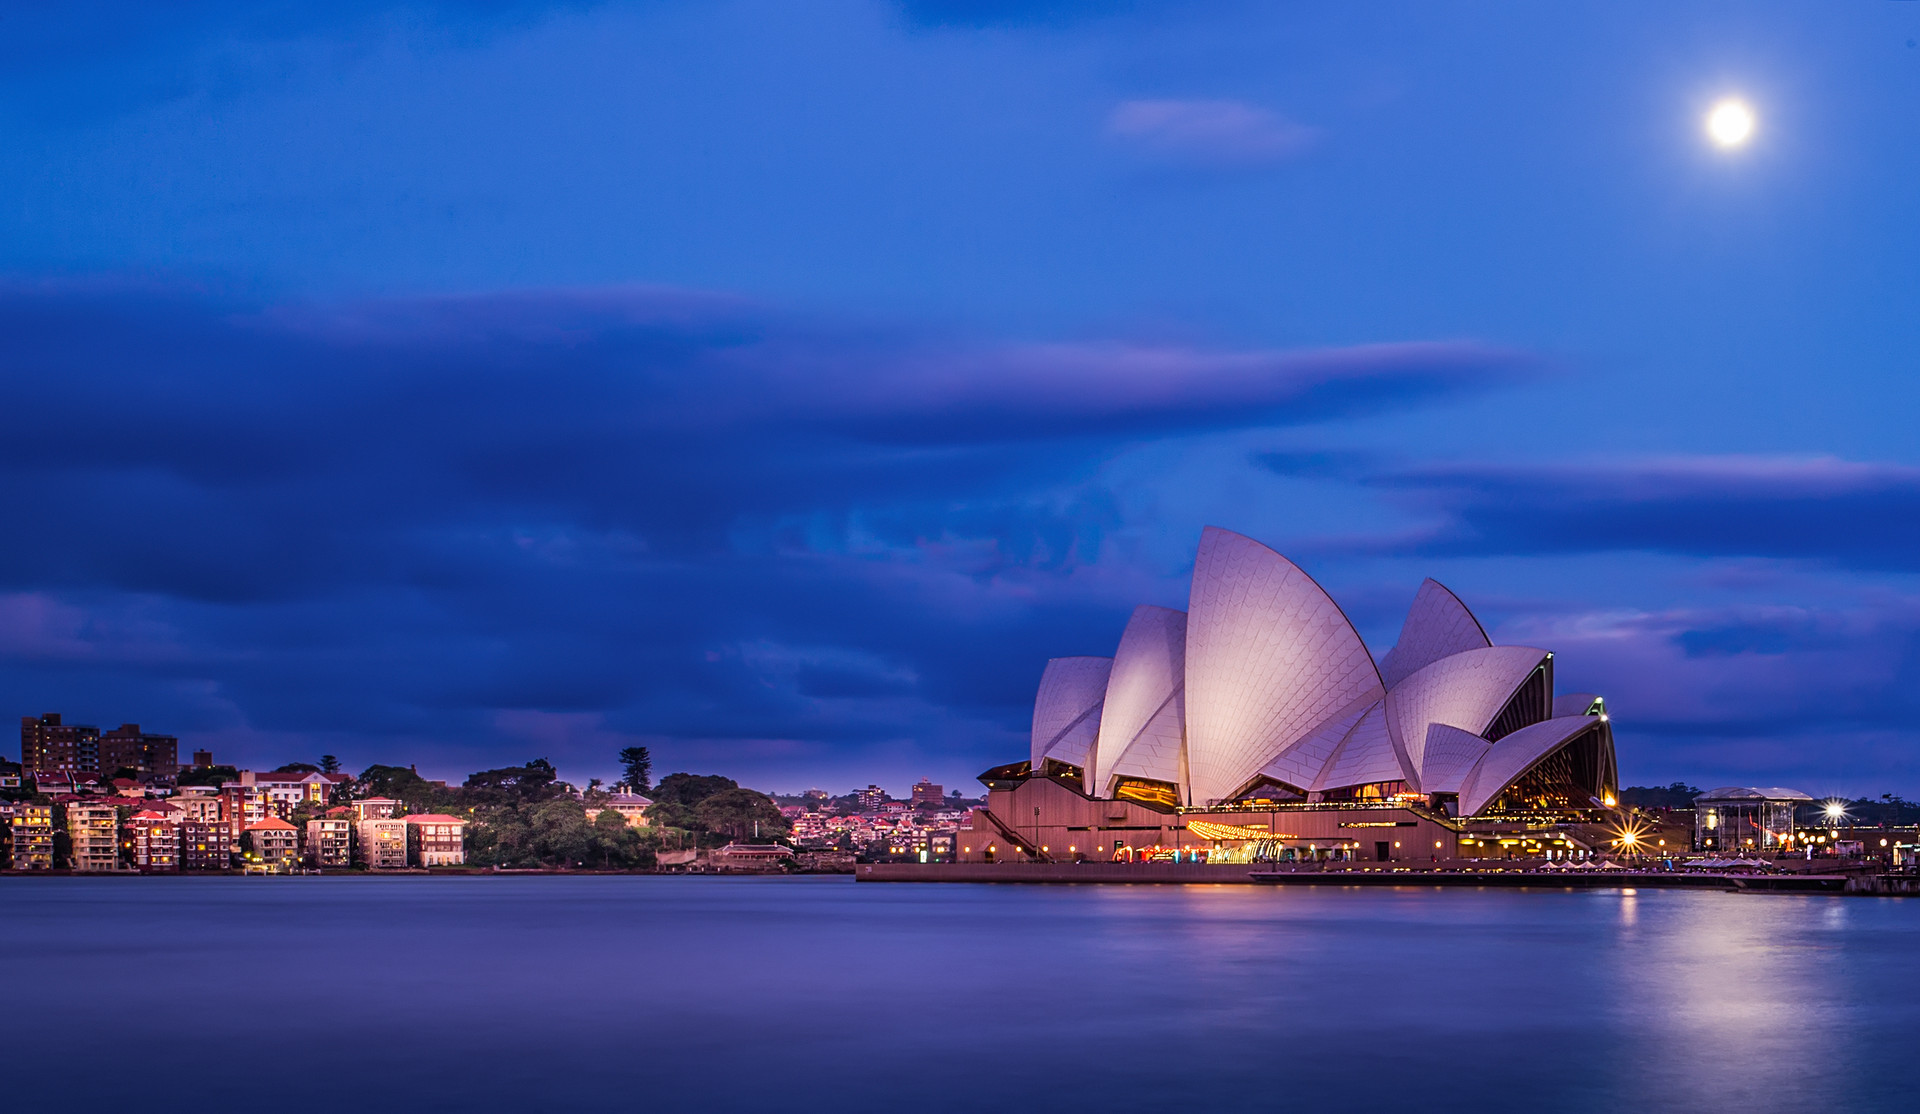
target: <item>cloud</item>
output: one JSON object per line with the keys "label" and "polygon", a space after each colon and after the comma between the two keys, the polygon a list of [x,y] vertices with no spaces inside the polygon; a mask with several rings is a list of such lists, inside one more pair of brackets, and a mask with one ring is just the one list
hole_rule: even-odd
{"label": "cloud", "polygon": [[1377,543],[1379,549],[1436,556],[1515,555],[1641,551],[1699,557],[1755,557],[1817,561],[1854,569],[1904,571],[1920,570],[1920,468],[1817,457],[1700,456],[1581,464],[1429,466],[1371,473],[1363,482],[1397,494],[1421,511],[1439,516],[1440,524],[1404,538]]}
{"label": "cloud", "polygon": [[1496,640],[1553,648],[1560,687],[1605,694],[1620,741],[1623,775],[1634,781],[1681,777],[1700,783],[1789,784],[1816,792],[1877,793],[1910,785],[1920,774],[1920,754],[1913,746],[1914,725],[1920,722],[1920,599],[1884,593],[1868,600],[1824,606],[1748,604],[1709,608],[1585,611],[1530,617],[1496,628]]}
{"label": "cloud", "polygon": [[[93,284],[0,289],[0,404],[14,433],[0,442],[0,512],[36,540],[0,548],[0,596],[36,625],[7,644],[0,690],[23,708],[155,723],[282,762],[301,746],[361,762],[438,754],[469,765],[524,759],[535,743],[592,758],[614,737],[710,747],[731,739],[815,758],[885,745],[906,758],[953,745],[969,769],[1017,736],[1043,659],[1109,647],[1146,578],[1101,567],[1119,511],[1094,474],[1120,445],[1153,438],[1364,415],[1498,387],[1526,363],[1517,354],[1453,341],[1278,352],[1130,343],[1014,344],[914,329],[856,329],[719,296],[646,289],[563,291],[322,306],[253,306],[174,291]],[[74,669],[86,656],[106,664],[84,679]]]}
{"label": "cloud", "polygon": [[1149,99],[1121,102],[1107,118],[1107,134],[1156,159],[1225,168],[1259,165],[1296,157],[1310,148],[1319,133],[1262,107],[1235,100],[1195,100]]}

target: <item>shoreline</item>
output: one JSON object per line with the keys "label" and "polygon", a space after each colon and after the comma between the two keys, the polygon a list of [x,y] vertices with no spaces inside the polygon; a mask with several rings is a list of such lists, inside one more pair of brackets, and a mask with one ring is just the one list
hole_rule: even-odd
{"label": "shoreline", "polygon": [[1654,888],[1717,890],[1731,892],[1920,896],[1920,875],[1887,875],[1864,872],[1751,874],[1726,872],[1648,871],[1568,872],[1503,868],[1450,867],[1422,869],[1259,870],[1241,864],[1159,863],[1032,863],[954,864],[878,863],[857,865],[856,878],[860,882],[1095,885],[1108,884],[1198,884],[1361,887],[1499,888],[1556,890]]}

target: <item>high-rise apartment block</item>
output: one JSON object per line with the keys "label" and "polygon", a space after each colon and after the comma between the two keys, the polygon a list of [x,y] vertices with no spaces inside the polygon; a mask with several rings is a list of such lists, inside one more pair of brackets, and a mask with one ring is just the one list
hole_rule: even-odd
{"label": "high-rise apartment block", "polygon": [[860,807],[865,810],[877,810],[886,800],[887,795],[883,789],[877,785],[871,784],[865,789],[857,791],[855,795]]}
{"label": "high-rise apartment block", "polygon": [[180,827],[181,840],[180,869],[190,871],[224,871],[231,868],[233,841],[229,826],[216,816],[213,821],[181,820]]}
{"label": "high-rise apartment block", "polygon": [[245,785],[235,782],[228,782],[221,786],[222,817],[228,825],[232,841],[237,845],[241,835],[248,827],[265,819],[272,815],[267,789],[257,785]]}
{"label": "high-rise apartment block", "polygon": [[75,801],[66,805],[67,832],[70,841],[72,868],[77,872],[112,872],[119,868],[120,845],[117,807],[110,804],[83,803]]}
{"label": "high-rise apartment block", "polygon": [[178,774],[178,740],[174,736],[143,733],[138,724],[125,724],[98,736],[98,770],[102,775],[113,776],[123,769],[132,769],[136,778],[153,777],[171,779]]}
{"label": "high-rise apartment block", "polygon": [[345,815],[309,820],[306,826],[306,856],[308,864],[317,869],[341,869],[349,867],[352,861],[353,823]]}
{"label": "high-rise apartment block", "polygon": [[127,826],[132,847],[134,867],[144,873],[171,873],[180,870],[182,822],[177,811],[163,805],[157,808],[141,810],[132,816]]}
{"label": "high-rise apartment block", "polygon": [[17,871],[48,870],[53,866],[54,841],[53,810],[51,805],[15,804],[9,830],[11,857],[10,869]]}
{"label": "high-rise apartment block", "polygon": [[89,777],[99,775],[99,730],[92,726],[64,724],[59,713],[48,713],[39,717],[23,717],[21,721],[21,763],[27,774],[64,773]]}
{"label": "high-rise apartment block", "polygon": [[404,870],[408,865],[408,826],[405,820],[390,818],[364,818],[356,823],[356,853],[361,863],[371,870]]}
{"label": "high-rise apartment block", "polygon": [[927,803],[938,804],[945,803],[944,786],[937,784],[931,783],[929,779],[923,778],[911,789],[911,801],[915,804]]}

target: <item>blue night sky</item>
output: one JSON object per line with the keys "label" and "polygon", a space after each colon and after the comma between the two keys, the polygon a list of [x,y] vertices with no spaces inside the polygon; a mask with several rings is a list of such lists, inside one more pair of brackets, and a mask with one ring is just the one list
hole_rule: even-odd
{"label": "blue night sky", "polygon": [[[611,775],[620,745],[652,745],[657,769],[723,772],[767,790],[970,778],[1024,752],[1031,697],[1046,657],[1110,653],[1133,604],[1180,605],[1200,528],[1213,523],[1265,540],[1318,577],[1382,654],[1423,575],[1448,583],[1501,640],[1554,649],[1561,688],[1607,695],[1627,783],[1785,784],[1816,792],[1920,794],[1920,185],[1920,4],[1031,4],[840,3],[272,5],[233,3],[14,5],[0,20],[0,630],[0,691],[8,714],[141,723],[240,764],[416,762],[435,777],[546,755],[571,779]],[[1755,106],[1755,139],[1731,152],[1705,141],[1702,116],[1728,94]]]}

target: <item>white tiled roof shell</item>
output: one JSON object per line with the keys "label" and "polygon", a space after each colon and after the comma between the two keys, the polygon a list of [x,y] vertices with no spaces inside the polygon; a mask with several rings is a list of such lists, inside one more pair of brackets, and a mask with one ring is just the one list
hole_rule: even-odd
{"label": "white tiled roof shell", "polygon": [[[1121,760],[1131,747],[1143,748],[1132,757],[1129,775],[1179,782],[1178,753],[1184,726],[1178,694],[1184,684],[1187,614],[1173,609],[1144,605],[1135,609],[1120,640],[1106,688],[1105,701],[1092,761],[1087,767],[1089,793],[1105,794]],[[1149,769],[1174,771],[1171,777],[1143,771]]]}
{"label": "white tiled roof shell", "polygon": [[1187,750],[1191,800],[1198,805],[1221,799],[1246,782],[1277,755],[1339,711],[1384,691],[1371,655],[1338,606],[1310,577],[1275,551],[1241,535],[1210,526],[1203,532],[1192,581],[1187,632],[1186,683]]}
{"label": "white tiled roof shell", "polygon": [[1552,703],[1552,714],[1557,717],[1562,716],[1585,715],[1599,697],[1589,693],[1570,693],[1555,697]]}
{"label": "white tiled roof shell", "polygon": [[1184,689],[1177,689],[1142,729],[1112,766],[1108,782],[1097,783],[1090,791],[1103,795],[1111,794],[1111,778],[1124,776],[1145,778],[1172,783],[1180,787],[1183,799],[1186,799],[1187,779],[1183,765],[1183,729],[1185,696]]}
{"label": "white tiled roof shell", "polygon": [[1546,651],[1522,646],[1497,646],[1466,651],[1434,662],[1403,680],[1389,692],[1386,702],[1388,730],[1404,765],[1415,773],[1415,788],[1422,792],[1433,792],[1419,779],[1429,724],[1442,723],[1480,736],[1518,688],[1548,656]]}
{"label": "white tiled roof shell", "polygon": [[1506,788],[1523,775],[1534,765],[1583,731],[1596,726],[1597,717],[1577,715],[1555,717],[1514,731],[1497,741],[1469,774],[1461,785],[1459,803],[1461,816],[1472,816],[1486,807]]}
{"label": "white tiled roof shell", "polygon": [[1380,700],[1372,703],[1310,788],[1319,791],[1401,780],[1412,781],[1395,752],[1386,727],[1384,701]]}
{"label": "white tiled roof shell", "polygon": [[1310,790],[1353,729],[1366,714],[1379,706],[1379,700],[1368,700],[1330,718],[1297,744],[1288,748],[1260,770],[1261,775],[1303,790]]}
{"label": "white tiled roof shell", "polygon": [[1408,614],[1397,642],[1381,662],[1380,670],[1384,683],[1389,689],[1426,666],[1454,654],[1490,646],[1491,642],[1475,617],[1449,589],[1429,578],[1423,581]]}
{"label": "white tiled roof shell", "polygon": [[1488,752],[1494,744],[1479,736],[1441,723],[1433,723],[1428,727],[1419,782],[1423,791],[1429,793],[1457,793],[1473,768]]}
{"label": "white tiled roof shell", "polygon": [[1098,733],[1101,706],[1113,660],[1105,657],[1066,657],[1048,660],[1035,701],[1031,740],[1031,761],[1037,770],[1043,758],[1049,756],[1081,766]]}

